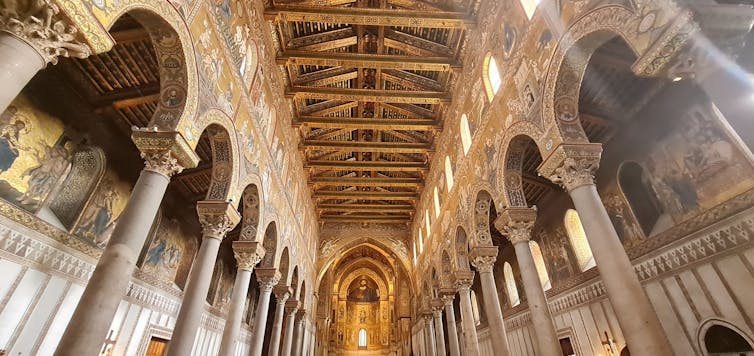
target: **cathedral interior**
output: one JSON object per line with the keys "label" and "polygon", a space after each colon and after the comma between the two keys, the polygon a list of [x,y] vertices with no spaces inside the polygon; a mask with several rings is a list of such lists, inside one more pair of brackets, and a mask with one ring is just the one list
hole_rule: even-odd
{"label": "cathedral interior", "polygon": [[754,356],[754,1],[740,0],[0,0],[0,356],[378,356]]}

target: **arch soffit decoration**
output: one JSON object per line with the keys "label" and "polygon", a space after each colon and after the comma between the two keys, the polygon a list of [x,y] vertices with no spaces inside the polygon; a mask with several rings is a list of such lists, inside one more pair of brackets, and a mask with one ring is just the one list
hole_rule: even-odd
{"label": "arch soffit decoration", "polygon": [[208,132],[212,147],[213,161],[213,167],[212,178],[209,191],[206,200],[218,200],[227,201],[231,200],[235,208],[239,207],[241,191],[239,185],[239,176],[240,174],[239,163],[241,161],[237,134],[232,122],[228,116],[220,110],[214,109],[210,109],[201,115],[197,122],[200,123],[201,131],[197,132],[202,132],[211,127],[222,127],[221,132]]}
{"label": "arch soffit decoration", "polygon": [[531,139],[537,146],[539,153],[543,158],[546,151],[544,146],[540,141],[542,136],[534,125],[522,122],[512,125],[510,131],[507,131],[502,141],[500,158],[503,162],[498,162],[499,176],[503,178],[499,180],[499,189],[502,193],[502,206],[511,207],[529,207],[523,190],[523,168],[524,156],[526,148],[524,144],[527,139]]}
{"label": "arch soffit decoration", "polygon": [[616,36],[620,36],[639,58],[632,66],[634,73],[643,76],[655,76],[665,67],[685,43],[693,27],[690,11],[682,11],[669,1],[640,1],[639,10],[635,11],[620,5],[606,5],[586,13],[571,25],[558,43],[550,61],[550,65],[546,74],[543,96],[543,119],[549,133],[546,146],[549,151],[564,142],[588,142],[578,119],[578,98],[582,79],[592,53],[603,44]]}
{"label": "arch soffit decoration", "polygon": [[[239,207],[243,206],[243,214],[241,222],[241,231],[240,240],[251,241],[263,241],[265,230],[261,229],[262,225],[263,206],[262,197],[262,191],[259,184],[253,183],[249,183],[244,189],[240,200]],[[256,204],[256,216],[250,215],[248,214],[253,214],[245,204],[250,203]],[[254,201],[250,195],[256,193],[256,200]],[[254,226],[249,226],[250,223]]]}
{"label": "arch soffit decoration", "polygon": [[[198,102],[198,82],[197,63],[193,46],[194,41],[186,23],[176,8],[167,1],[157,0],[125,0],[110,2],[100,7],[91,2],[76,0],[61,0],[61,4],[73,19],[83,19],[75,23],[96,53],[102,53],[111,49],[114,42],[107,31],[124,13],[133,13],[137,19],[150,32],[161,67],[160,79],[161,95],[156,112],[148,126],[155,127],[165,131],[178,131],[185,134],[184,128],[191,126],[196,118]],[[193,149],[198,141],[198,137],[185,137]],[[93,23],[92,16],[100,26]],[[145,16],[139,16],[140,11]],[[172,34],[177,38],[170,38]]]}
{"label": "arch soffit decoration", "polygon": [[413,285],[415,279],[413,275],[407,272],[412,271],[412,265],[410,261],[402,257],[393,247],[386,243],[374,238],[366,238],[366,240],[359,238],[350,239],[338,241],[333,251],[326,256],[327,258],[323,260],[319,266],[316,278],[317,291],[326,272],[340,257],[345,255],[355,249],[362,246],[368,246],[383,254],[386,258],[390,259],[390,253],[396,256],[395,260],[400,261],[400,265],[406,273],[409,280],[409,285]]}
{"label": "arch soffit decoration", "polygon": [[[489,220],[489,208],[499,201],[488,189],[480,189],[472,196],[474,200],[470,206],[472,210],[471,212],[472,226],[474,227],[471,239],[468,239],[469,235],[467,233],[467,240],[470,248],[474,246],[487,246],[492,244]],[[483,198],[485,195],[489,197],[489,201]],[[497,211],[499,211],[501,207],[495,205]]]}
{"label": "arch soffit decoration", "polygon": [[352,261],[341,267],[341,271],[335,277],[335,289],[339,289],[338,281],[342,280],[344,276],[348,275],[356,270],[364,268],[370,268],[379,271],[382,278],[387,282],[388,286],[387,290],[389,295],[394,295],[394,286],[390,282],[388,266],[383,265],[380,261],[367,257]]}
{"label": "arch soffit decoration", "polygon": [[[380,291],[388,290],[387,286],[387,282],[373,270],[369,268],[360,268],[353,271],[344,277],[341,281],[338,291],[338,295],[339,299],[343,300],[347,299],[348,288],[354,280],[362,276],[366,276],[376,282]],[[388,301],[388,294],[380,292],[380,301]]]}

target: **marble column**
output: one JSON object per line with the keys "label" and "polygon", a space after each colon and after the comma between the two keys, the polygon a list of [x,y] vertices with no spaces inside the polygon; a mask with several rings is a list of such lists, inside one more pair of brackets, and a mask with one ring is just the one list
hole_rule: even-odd
{"label": "marble column", "polygon": [[498,250],[498,246],[478,246],[473,248],[470,255],[471,262],[478,271],[484,297],[485,310],[489,327],[491,341],[496,354],[505,356],[510,354],[506,331],[497,289],[493,273],[494,264],[497,258]]}
{"label": "marble column", "polygon": [[437,355],[436,340],[434,326],[433,316],[431,311],[425,311],[423,314],[425,325],[425,339],[427,353],[428,355],[435,356]]}
{"label": "marble column", "polygon": [[202,315],[205,310],[206,297],[209,290],[215,264],[220,245],[227,232],[231,230],[240,220],[240,215],[235,209],[232,203],[220,201],[199,201],[196,206],[203,234],[203,238],[198,252],[192,264],[184,295],[171,340],[168,346],[167,355],[172,356],[190,355],[193,347],[200,324]]}
{"label": "marble column", "polygon": [[445,345],[445,338],[442,321],[442,313],[444,305],[442,300],[438,299],[432,301],[432,313],[434,321],[434,324],[436,343],[437,356],[447,356],[447,353]]}
{"label": "marble column", "polygon": [[0,20],[0,84],[0,114],[4,111],[32,78],[49,63],[56,64],[59,57],[69,57],[86,58],[93,52],[90,47],[82,42],[76,34],[77,30],[72,23],[54,2],[43,1],[33,7],[33,11],[26,6],[28,2],[22,1],[4,2],[5,11]]}
{"label": "marble column", "polygon": [[448,340],[449,356],[460,356],[460,350],[454,308],[453,303],[455,296],[455,292],[448,293],[441,291],[442,295],[441,299],[442,299],[445,309],[446,320],[448,333]]}
{"label": "marble column", "polygon": [[286,314],[285,328],[285,332],[283,340],[282,349],[280,355],[283,356],[291,356],[291,354],[293,343],[293,336],[295,328],[296,320],[296,315],[300,307],[298,300],[289,300],[286,304],[285,312]]}
{"label": "marble column", "polygon": [[251,277],[254,268],[264,255],[265,251],[261,244],[256,241],[233,241],[233,248],[238,267],[232,296],[218,356],[231,356],[235,353],[237,340],[243,318],[243,313]]}
{"label": "marble column", "polygon": [[176,156],[188,158],[179,162],[171,151],[173,145],[188,147],[178,133],[153,132],[155,133],[134,132],[134,140],[142,151],[146,164],[134,187],[126,206],[119,217],[107,246],[103,252],[70,320],[55,352],[56,356],[79,355],[97,355],[108,333],[119,304],[126,294],[136,262],[146,240],[171,176],[181,171],[183,167],[196,165],[198,157],[190,150]]}
{"label": "marble column", "polygon": [[268,352],[268,356],[278,356],[280,351],[282,329],[286,303],[292,294],[290,286],[280,285],[274,288],[274,292],[277,299],[276,309],[271,332]]}
{"label": "marble column", "polygon": [[534,332],[537,343],[539,353],[546,356],[561,356],[562,352],[547,301],[530,247],[531,231],[536,220],[537,212],[535,208],[506,208],[495,223],[499,230],[508,237],[514,247],[530,312],[533,325],[532,331]]}
{"label": "marble column", "polygon": [[281,280],[281,273],[275,268],[257,268],[255,272],[257,277],[260,293],[257,304],[257,309],[255,315],[252,333],[252,340],[250,348],[249,356],[261,356],[262,352],[266,327],[267,319],[272,291],[274,287]]}
{"label": "marble column", "polygon": [[558,162],[545,162],[541,167],[556,167],[550,171],[543,170],[544,175],[567,189],[578,212],[604,286],[624,336],[632,354],[649,356],[672,355],[673,351],[657,315],[643,289],[631,262],[622,245],[607,213],[595,186],[593,174],[598,167],[601,151],[601,144],[581,144],[577,145],[561,145],[556,149],[564,152],[550,157],[568,157]]}
{"label": "marble column", "polygon": [[480,356],[478,341],[478,337],[476,331],[476,326],[473,314],[470,290],[473,283],[474,272],[470,271],[455,271],[455,283],[460,299],[460,304],[462,323],[462,331],[464,340],[465,356]]}
{"label": "marble column", "polygon": [[293,349],[293,355],[302,355],[306,351],[305,343],[307,339],[306,334],[305,324],[306,314],[306,310],[300,308],[296,316],[296,322],[294,334]]}

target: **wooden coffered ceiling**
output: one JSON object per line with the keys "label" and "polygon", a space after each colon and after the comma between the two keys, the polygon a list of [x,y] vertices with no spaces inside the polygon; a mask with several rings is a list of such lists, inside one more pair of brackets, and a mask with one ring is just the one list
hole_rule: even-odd
{"label": "wooden coffered ceiling", "polygon": [[449,86],[461,65],[460,47],[466,29],[475,26],[475,16],[417,0],[306,0],[302,1],[275,1],[265,12],[265,18],[275,25],[281,50],[277,55],[277,63],[285,67],[290,84],[284,94],[292,100],[295,111],[294,125],[301,135],[300,149],[305,157],[304,167],[321,222],[390,223],[408,223],[413,219],[435,145],[436,133],[442,129],[444,110],[452,100]]}

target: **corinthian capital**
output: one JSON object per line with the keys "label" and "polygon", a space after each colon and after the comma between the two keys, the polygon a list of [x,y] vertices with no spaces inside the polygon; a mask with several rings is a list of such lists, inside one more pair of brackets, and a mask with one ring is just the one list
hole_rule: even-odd
{"label": "corinthian capital", "polygon": [[456,271],[454,277],[454,285],[459,292],[469,291],[473,283],[474,277],[474,271]]}
{"label": "corinthian capital", "polygon": [[511,243],[514,244],[531,240],[531,231],[536,221],[537,211],[536,207],[531,208],[506,208],[498,217],[495,222],[495,227],[508,238]]}
{"label": "corinthian capital", "polygon": [[250,241],[234,241],[232,246],[237,263],[239,269],[248,271],[252,271],[261,260],[266,252],[261,243]]}
{"label": "corinthian capital", "polygon": [[546,177],[554,183],[560,185],[569,192],[581,186],[594,184],[594,173],[598,168],[602,150],[601,144],[583,143],[585,144],[562,144],[558,146],[542,165],[540,165],[539,172],[542,176]]}
{"label": "corinthian capital", "polygon": [[452,294],[445,294],[441,296],[441,299],[445,307],[453,304],[455,297],[455,293]]}
{"label": "corinthian capital", "polygon": [[132,139],[137,147],[141,152],[142,157],[145,161],[145,170],[151,171],[169,177],[179,173],[185,168],[197,167],[199,159],[197,155],[180,133],[172,131],[149,131],[145,129],[137,129],[132,134]]}
{"label": "corinthian capital", "polygon": [[257,268],[255,272],[260,290],[264,292],[271,292],[281,279],[281,273],[275,268]]}
{"label": "corinthian capital", "polygon": [[498,246],[477,246],[472,249],[469,256],[472,264],[481,273],[491,273],[497,258],[498,252]]}
{"label": "corinthian capital", "polygon": [[222,201],[199,201],[197,204],[197,211],[200,223],[202,227],[203,235],[205,237],[220,239],[224,238],[226,234],[237,225],[240,220],[240,215],[235,209],[231,203]]}
{"label": "corinthian capital", "polygon": [[92,50],[88,44],[84,43],[83,38],[67,16],[53,0],[15,0],[13,1],[4,1],[0,10],[0,30],[9,33],[27,43],[39,53],[45,63],[57,64],[58,57],[68,57],[85,58],[92,54]]}

